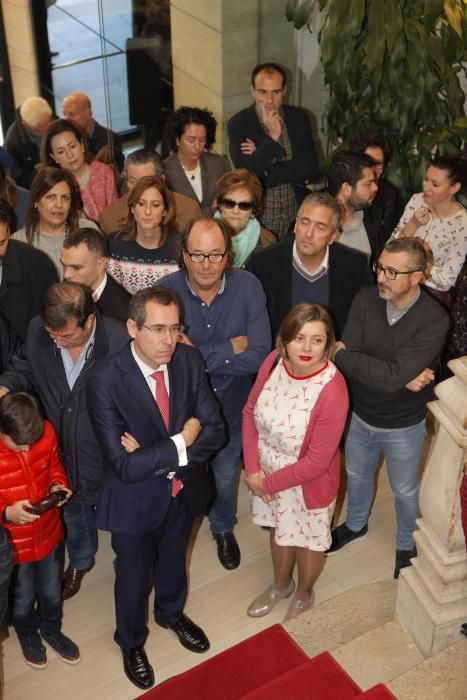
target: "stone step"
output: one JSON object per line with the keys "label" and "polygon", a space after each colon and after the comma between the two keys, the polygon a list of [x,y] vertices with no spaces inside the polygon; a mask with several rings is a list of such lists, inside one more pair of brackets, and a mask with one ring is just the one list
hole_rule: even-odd
{"label": "stone step", "polygon": [[399,621],[393,620],[360,635],[331,653],[334,658],[364,691],[377,683],[387,683],[394,678],[411,669],[423,661],[423,657],[405,628]]}
{"label": "stone step", "polygon": [[467,700],[467,639],[464,638],[430,658],[426,660],[387,683],[387,688],[400,700]]}
{"label": "stone step", "polygon": [[467,639],[462,639],[433,657],[425,660],[402,623],[395,619],[395,607],[398,582],[393,580],[387,580],[356,588],[328,599],[293,621],[283,624],[287,631],[311,658],[327,650],[363,690],[379,683],[385,683],[398,700],[467,700]]}

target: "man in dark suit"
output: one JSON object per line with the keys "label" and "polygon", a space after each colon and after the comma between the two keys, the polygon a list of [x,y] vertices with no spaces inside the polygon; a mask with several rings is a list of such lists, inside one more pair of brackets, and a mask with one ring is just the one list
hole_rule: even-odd
{"label": "man in dark suit", "polygon": [[286,235],[295,217],[296,210],[306,194],[305,183],[316,175],[318,168],[317,156],[312,136],[309,116],[303,109],[292,106],[283,106],[282,102],[286,92],[286,76],[282,67],[274,63],[259,64],[253,69],[251,77],[254,104],[234,115],[228,123],[228,130],[230,157],[236,168],[243,167],[255,173],[260,179],[264,188],[261,223],[280,237]]}
{"label": "man in dark suit", "polygon": [[86,137],[88,149],[91,154],[95,156],[101,148],[111,143],[115,151],[121,154],[123,147],[122,139],[119,134],[101,125],[93,118],[92,105],[89,98],[86,94],[79,92],[75,92],[66,96],[63,101],[63,112],[64,118],[72,122],[83,131]]}
{"label": "man in dark suit", "polygon": [[223,443],[224,431],[216,401],[208,385],[202,358],[198,351],[177,341],[182,331],[178,299],[172,291],[155,286],[136,292],[130,303],[128,329],[133,343],[95,367],[88,385],[88,406],[105,457],[105,475],[97,512],[98,528],[112,532],[112,546],[116,554],[116,579],[115,590],[116,624],[115,640],[122,650],[125,674],[139,688],[149,688],[154,682],[154,673],[144,651],[147,630],[145,616],[148,580],[152,577],[156,592],[154,613],[156,623],[175,632],[183,646],[194,652],[204,652],[210,647],[205,633],[183,613],[187,589],[185,562],[187,545],[194,517],[206,513],[211,493],[206,461]]}
{"label": "man in dark suit", "polygon": [[105,238],[96,230],[89,228],[82,228],[70,233],[64,241],[61,253],[61,261],[64,273],[64,279],[85,284],[91,289],[94,301],[99,309],[104,315],[114,317],[126,322],[128,315],[128,308],[131,295],[125,288],[114,280],[106,271],[108,255]]}
{"label": "man in dark suit", "polygon": [[297,214],[295,229],[295,239],[288,238],[253,255],[248,267],[262,283],[267,299],[267,305],[274,339],[283,319],[295,304],[306,301],[323,304],[328,307],[333,317],[337,338],[341,337],[353,298],[359,289],[372,283],[373,279],[366,255],[349,249],[335,242],[340,230],[340,207],[332,196],[323,192],[310,194],[304,201]]}
{"label": "man in dark suit", "polygon": [[5,210],[0,209],[0,312],[7,320],[22,340],[24,340],[29,321],[39,313],[41,300],[48,287],[59,281],[55,265],[45,253],[25,243],[10,238],[10,222],[8,214]]}

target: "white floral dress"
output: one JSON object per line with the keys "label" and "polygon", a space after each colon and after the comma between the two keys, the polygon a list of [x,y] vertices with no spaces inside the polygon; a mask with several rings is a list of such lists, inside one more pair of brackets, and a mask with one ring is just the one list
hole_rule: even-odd
{"label": "white floral dress", "polygon": [[[434,263],[431,273],[431,277],[426,281],[426,286],[441,291],[447,291],[454,286],[463,264],[467,253],[467,211],[459,203],[459,209],[454,215],[443,218],[429,218],[427,224],[418,227],[414,235],[424,240],[430,245],[434,258]],[[416,209],[422,206],[426,206],[422,192],[413,195],[406,206],[400,221],[394,231],[392,237],[403,237],[402,230],[411,219]]]}
{"label": "white floral dress", "polygon": [[[254,419],[258,437],[259,460],[264,473],[270,474],[296,461],[300,452],[312,410],[322,389],[335,376],[336,368],[332,363],[328,363],[322,370],[306,378],[296,378],[289,374],[282,360],[267,380],[257,400],[254,411]],[[304,500],[301,485],[276,493],[274,500],[268,504],[264,503],[261,498],[252,495],[251,508],[253,523],[275,528],[275,542],[283,546],[296,546],[318,551],[326,551],[331,544],[330,527],[335,504],[335,500],[326,507],[317,509],[307,509]]]}

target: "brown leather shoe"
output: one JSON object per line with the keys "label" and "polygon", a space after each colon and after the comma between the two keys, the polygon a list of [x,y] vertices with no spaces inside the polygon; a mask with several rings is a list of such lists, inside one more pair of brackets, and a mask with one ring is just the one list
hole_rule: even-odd
{"label": "brown leather shoe", "polygon": [[80,570],[74,568],[68,567],[64,574],[62,584],[62,598],[65,600],[70,598],[77,594],[80,589],[83,577],[92,569],[95,563],[94,558],[86,569]]}

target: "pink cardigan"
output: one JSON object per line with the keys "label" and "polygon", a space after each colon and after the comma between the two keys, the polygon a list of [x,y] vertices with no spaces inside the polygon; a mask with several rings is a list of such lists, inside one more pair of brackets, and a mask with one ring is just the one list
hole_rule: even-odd
{"label": "pink cardigan", "polygon": [[[339,444],[344,428],[349,406],[347,389],[342,374],[337,370],[335,376],[323,388],[312,410],[302,446],[297,461],[284,467],[265,478],[264,484],[265,492],[271,494],[301,485],[306,508],[320,508],[328,506],[336,496],[339,484],[340,470]],[[277,351],[272,351],[262,365],[243,411],[243,444],[244,468],[248,474],[258,472],[261,468],[258,451],[258,436],[254,422],[254,408],[277,355]]]}
{"label": "pink cardigan", "polygon": [[109,204],[116,200],[118,196],[114,172],[110,166],[94,159],[90,164],[90,176],[87,184],[85,188],[81,188],[80,192],[81,196],[87,216],[94,221],[98,222],[101,213]]}

